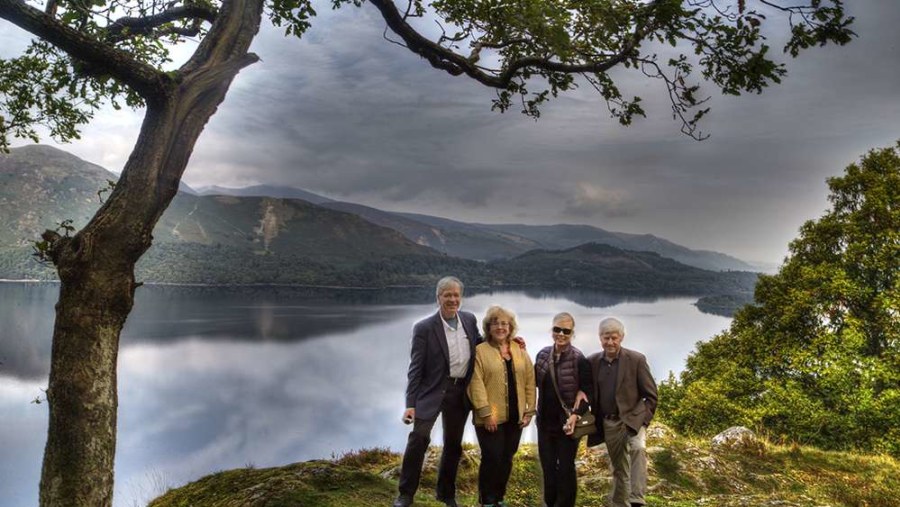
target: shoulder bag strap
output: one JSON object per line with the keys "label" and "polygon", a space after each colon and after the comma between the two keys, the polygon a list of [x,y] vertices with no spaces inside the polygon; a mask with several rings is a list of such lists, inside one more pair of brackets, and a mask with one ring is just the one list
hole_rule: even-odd
{"label": "shoulder bag strap", "polygon": [[572,412],[564,403],[560,392],[558,386],[556,376],[556,364],[555,355],[551,350],[550,365],[550,374],[552,383],[559,401],[563,409],[567,416],[571,416]]}

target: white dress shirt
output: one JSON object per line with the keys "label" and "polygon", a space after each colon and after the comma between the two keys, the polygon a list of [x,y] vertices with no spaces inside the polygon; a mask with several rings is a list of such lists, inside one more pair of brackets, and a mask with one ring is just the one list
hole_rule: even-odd
{"label": "white dress shirt", "polygon": [[457,313],[457,329],[452,329],[442,315],[441,317],[447,341],[449,356],[449,363],[450,377],[457,378],[464,378],[467,372],[471,354],[469,345],[469,341],[462,324],[462,320]]}

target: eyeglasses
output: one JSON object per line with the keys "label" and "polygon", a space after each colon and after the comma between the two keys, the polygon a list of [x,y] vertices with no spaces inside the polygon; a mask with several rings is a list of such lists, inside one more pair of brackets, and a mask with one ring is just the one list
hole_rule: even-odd
{"label": "eyeglasses", "polygon": [[562,334],[567,336],[572,334],[573,330],[573,329],[566,328],[562,328],[557,326],[552,327],[552,332],[558,334]]}

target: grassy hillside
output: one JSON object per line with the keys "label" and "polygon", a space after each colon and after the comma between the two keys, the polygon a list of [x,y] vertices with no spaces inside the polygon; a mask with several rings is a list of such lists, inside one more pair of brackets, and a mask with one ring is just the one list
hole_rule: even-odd
{"label": "grassy hillside", "polygon": [[250,254],[286,256],[343,267],[374,259],[410,254],[425,255],[438,255],[434,251],[413,243],[394,230],[374,225],[355,215],[328,209],[300,200],[259,197],[207,196],[201,197],[179,194],[168,208],[154,231],[155,244],[215,246],[227,247]]}
{"label": "grassy hillside", "polygon": [[[648,435],[651,475],[648,500],[650,507],[716,506],[851,507],[895,507],[900,489],[900,463],[887,457],[821,451],[814,448],[776,445],[763,440],[743,446],[713,448],[709,442],[680,437],[664,426],[654,423]],[[396,494],[400,456],[381,448],[352,453],[330,461],[321,460],[298,463],[278,468],[258,469],[250,468],[220,472],[168,492],[150,503],[149,507],[279,507],[366,507],[390,504]],[[608,462],[604,446],[589,449],[582,448],[576,461],[579,477],[579,506],[602,506],[609,489]],[[540,468],[535,445],[523,445],[517,456],[508,491],[508,502],[514,507],[536,507],[540,505]],[[467,446],[461,465],[459,481],[460,505],[477,506],[477,472],[479,457],[477,446]],[[442,507],[432,499],[439,448],[432,448],[427,456],[422,485],[415,506]]]}
{"label": "grassy hillside", "polygon": [[117,180],[117,175],[65,152],[46,146],[35,145],[13,149],[8,155],[0,154],[0,247],[16,247],[29,246],[29,240],[36,239],[46,228],[54,229],[61,220],[70,219],[79,227],[87,222],[101,204],[97,192],[108,186],[107,180]]}
{"label": "grassy hillside", "polygon": [[406,214],[382,211],[374,208],[346,202],[323,203],[324,207],[353,213],[375,224],[397,230],[410,240],[451,256],[484,261],[503,259],[515,256],[532,249],[539,248],[540,244],[523,237],[460,222],[423,215]]}

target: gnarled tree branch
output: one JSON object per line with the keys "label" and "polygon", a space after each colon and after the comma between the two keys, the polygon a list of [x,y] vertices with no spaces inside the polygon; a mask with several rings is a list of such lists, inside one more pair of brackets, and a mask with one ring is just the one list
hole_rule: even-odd
{"label": "gnarled tree branch", "polygon": [[556,61],[551,58],[542,56],[532,56],[520,58],[508,63],[496,73],[488,72],[476,65],[477,59],[461,55],[424,37],[406,22],[392,0],[369,0],[381,13],[389,28],[401,38],[408,49],[428,60],[433,67],[443,70],[452,75],[466,75],[487,86],[502,89],[507,88],[516,76],[524,69],[531,69],[570,74],[583,73],[602,73],[617,65],[632,56],[637,43],[643,37],[640,31],[635,31],[635,36],[625,45],[621,51],[602,60],[580,63],[568,63]]}
{"label": "gnarled tree branch", "polygon": [[259,22],[254,11],[262,9],[263,0],[224,1],[208,34],[203,39],[191,58],[179,69],[184,75],[203,67],[217,65],[232,61],[236,58],[243,62],[240,66],[234,69],[235,74],[241,68],[258,60],[257,55],[249,54],[250,60],[245,59],[246,50],[259,28]]}
{"label": "gnarled tree branch", "polygon": [[39,37],[65,52],[73,58],[86,64],[95,72],[108,74],[132,88],[149,102],[158,98],[171,80],[165,73],[136,59],[132,55],[108,45],[63,24],[44,12],[28,5],[22,0],[0,0],[0,17]]}
{"label": "gnarled tree branch", "polygon": [[[173,21],[190,20],[206,21],[210,23],[214,22],[218,13],[216,9],[203,5],[193,4],[173,7],[154,15],[143,17],[125,17],[117,19],[110,25],[107,40],[121,40],[127,36],[152,34],[158,28]],[[179,31],[167,30],[171,33],[183,33]],[[197,33],[192,31],[192,35]]]}

